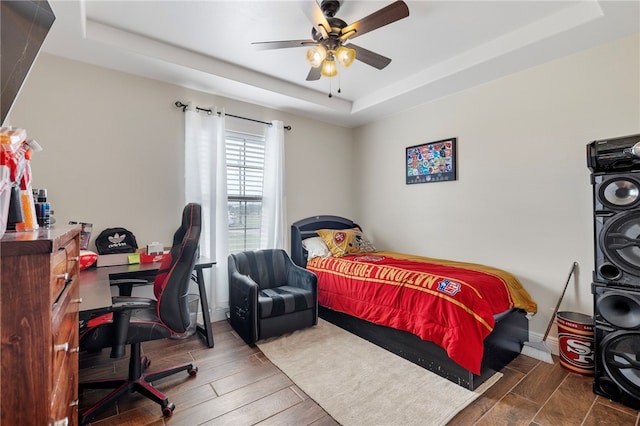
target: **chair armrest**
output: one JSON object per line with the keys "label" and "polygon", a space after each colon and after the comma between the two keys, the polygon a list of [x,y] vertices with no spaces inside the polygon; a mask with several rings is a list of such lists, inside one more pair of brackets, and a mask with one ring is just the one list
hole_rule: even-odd
{"label": "chair armrest", "polygon": [[111,310],[115,312],[127,310],[142,309],[146,309],[154,305],[155,301],[149,298],[143,297],[116,296],[112,298],[112,303]]}
{"label": "chair armrest", "polygon": [[113,296],[112,299],[112,304],[103,308],[93,310],[89,312],[80,312],[79,324],[81,331],[82,328],[87,326],[89,321],[94,318],[119,311],[130,310],[142,308],[150,308],[154,302],[151,298],[139,297]]}
{"label": "chair armrest", "polygon": [[249,276],[241,274],[235,270],[229,277],[229,289],[230,305],[244,306],[257,304],[259,285]]}
{"label": "chair armrest", "polygon": [[311,291],[315,294],[317,294],[317,276],[312,272],[299,266],[291,264],[293,265],[289,267],[287,277],[287,285],[302,288]]}
{"label": "chair armrest", "polygon": [[240,274],[238,271],[234,271],[229,274],[229,297],[230,319],[232,325],[245,342],[252,344],[258,339],[257,321],[258,323],[258,295],[259,287],[257,283],[248,276]]}
{"label": "chair armrest", "polygon": [[113,309],[113,324],[114,342],[111,348],[110,358],[122,358],[126,353],[126,343],[128,335],[129,325],[133,308],[125,308],[120,305],[117,309]]}
{"label": "chair armrest", "polygon": [[111,309],[113,313],[114,343],[112,346],[110,358],[120,358],[124,356],[126,352],[126,345],[131,317],[133,311],[139,309],[149,309],[155,302],[154,300],[142,297],[119,297],[112,298],[112,304]]}
{"label": "chair armrest", "polygon": [[153,282],[147,280],[141,279],[113,279],[109,281],[111,286],[118,286],[119,290],[119,296],[131,296],[132,290],[134,286],[149,285],[153,284]]}
{"label": "chair armrest", "polygon": [[302,267],[293,264],[289,269],[287,275],[288,285],[304,289],[311,292],[314,303],[313,313],[314,311],[314,320],[313,325],[317,324],[318,316],[318,296],[317,275],[314,273]]}
{"label": "chair armrest", "polygon": [[249,288],[254,287],[258,288],[258,285],[250,276],[242,274],[235,270],[230,276],[229,285],[235,287],[244,287]]}

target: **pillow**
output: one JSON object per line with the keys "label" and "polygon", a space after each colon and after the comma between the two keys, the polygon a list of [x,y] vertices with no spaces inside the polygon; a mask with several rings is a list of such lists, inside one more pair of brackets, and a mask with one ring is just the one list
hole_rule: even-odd
{"label": "pillow", "polygon": [[80,250],[80,259],[79,266],[80,270],[83,270],[89,267],[95,263],[98,257],[97,253],[87,250]]}
{"label": "pillow", "polygon": [[327,246],[320,237],[312,237],[306,239],[302,241],[302,247],[306,250],[308,254],[307,258],[310,259],[317,257],[325,258],[331,256],[331,252],[329,250]]}
{"label": "pillow", "polygon": [[329,249],[334,257],[341,257],[346,255],[377,252],[377,250],[365,235],[359,228],[351,228],[353,229],[333,230],[328,229],[318,230],[317,232]]}

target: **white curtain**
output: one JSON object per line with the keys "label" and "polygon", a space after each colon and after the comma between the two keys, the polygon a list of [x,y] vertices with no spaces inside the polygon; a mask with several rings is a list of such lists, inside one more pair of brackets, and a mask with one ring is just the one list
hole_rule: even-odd
{"label": "white curtain", "polygon": [[285,248],[285,228],[286,224],[285,211],[284,162],[284,129],[282,121],[274,120],[268,128],[265,143],[265,161],[264,165],[262,219],[261,228],[261,248]]}
{"label": "white curtain", "polygon": [[214,269],[215,279],[208,281],[215,283],[214,302],[217,308],[227,308],[229,299],[228,294],[227,258],[228,248],[228,208],[226,174],[225,117],[217,114],[187,109],[185,113],[185,191],[186,203],[193,202],[201,203],[202,209],[202,224],[200,248],[200,254],[217,262]]}

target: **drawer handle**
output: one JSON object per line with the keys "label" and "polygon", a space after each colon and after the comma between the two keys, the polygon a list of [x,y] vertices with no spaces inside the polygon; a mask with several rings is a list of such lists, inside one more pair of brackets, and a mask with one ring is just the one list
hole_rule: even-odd
{"label": "drawer handle", "polygon": [[77,346],[73,348],[68,352],[73,353],[80,352],[80,348],[81,347]]}
{"label": "drawer handle", "polygon": [[69,349],[69,343],[67,342],[63,343],[65,344],[60,344],[54,345],[54,351],[59,352],[57,351],[62,351],[67,352]]}
{"label": "drawer handle", "polygon": [[75,303],[80,304],[83,302],[82,298],[76,298],[78,299],[73,299],[72,298],[71,303]]}
{"label": "drawer handle", "polygon": [[52,426],[67,426],[69,425],[69,421],[68,417],[66,417],[63,419],[57,420],[52,423]]}
{"label": "drawer handle", "polygon": [[78,406],[79,404],[79,399],[77,399],[73,401],[68,405],[71,407]]}
{"label": "drawer handle", "polygon": [[79,262],[80,258],[79,256],[73,256],[75,257],[71,257],[69,260],[77,262]]}
{"label": "drawer handle", "polygon": [[56,279],[63,279],[64,281],[68,281],[69,279],[69,273],[65,272],[64,274],[57,275]]}

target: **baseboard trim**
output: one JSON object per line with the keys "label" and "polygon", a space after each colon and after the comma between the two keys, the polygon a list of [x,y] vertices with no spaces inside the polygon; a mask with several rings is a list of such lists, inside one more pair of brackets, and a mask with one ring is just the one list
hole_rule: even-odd
{"label": "baseboard trim", "polygon": [[[547,345],[551,351],[553,355],[559,356],[559,343],[557,338],[553,337],[547,337],[546,342]],[[529,342],[540,342],[544,336],[543,334],[536,333],[529,331]]]}

